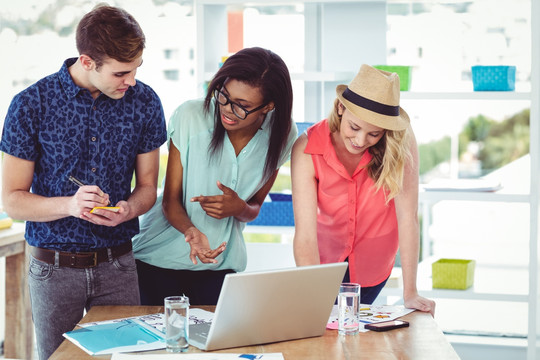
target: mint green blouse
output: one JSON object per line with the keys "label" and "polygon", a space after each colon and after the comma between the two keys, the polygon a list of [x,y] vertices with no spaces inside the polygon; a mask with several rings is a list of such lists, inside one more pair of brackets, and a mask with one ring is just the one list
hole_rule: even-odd
{"label": "mint green blouse", "polygon": [[[190,247],[185,241],[184,235],[169,224],[162,211],[162,194],[159,195],[152,209],[140,218],[140,233],[133,238],[133,250],[136,258],[146,263],[163,268],[189,270],[218,270],[231,269],[238,272],[245,269],[247,262],[246,249],[242,233],[245,224],[232,217],[217,220],[205,214],[199,203],[189,201],[192,197],[202,195],[222,195],[216,184],[218,180],[223,184],[237,192],[238,196],[246,201],[254,196],[266,182],[262,177],[269,142],[270,128],[269,113],[261,128],[237,156],[227,134],[225,134],[222,150],[211,156],[208,149],[214,126],[214,104],[206,115],[203,110],[203,99],[187,101],[177,108],[168,124],[168,138],[179,149],[183,166],[183,194],[182,203],[193,224],[208,237],[211,249],[217,248],[223,241],[227,242],[226,250],[217,257],[218,264],[204,264],[199,261],[194,266],[189,257]],[[289,159],[292,146],[297,136],[297,129],[291,118],[292,126],[285,149],[279,160],[279,167]]]}

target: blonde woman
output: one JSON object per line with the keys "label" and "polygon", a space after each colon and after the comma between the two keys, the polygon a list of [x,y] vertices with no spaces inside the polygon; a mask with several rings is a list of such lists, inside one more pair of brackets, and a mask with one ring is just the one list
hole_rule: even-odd
{"label": "blonde woman", "polygon": [[416,286],[416,278],[419,249],[418,202],[418,156],[416,143],[408,115],[399,105],[399,77],[394,73],[385,72],[363,64],[359,72],[349,85],[340,85],[336,88],[337,98],[329,118],[315,124],[299,137],[293,148],[291,159],[293,204],[296,230],[294,238],[294,255],[297,266],[324,263],[349,261],[349,268],[343,280],[361,284],[361,304],[371,304],[383,288],[392,270],[396,254],[399,247],[404,281],[404,298],[405,306],[434,314],[435,302],[419,296]]}

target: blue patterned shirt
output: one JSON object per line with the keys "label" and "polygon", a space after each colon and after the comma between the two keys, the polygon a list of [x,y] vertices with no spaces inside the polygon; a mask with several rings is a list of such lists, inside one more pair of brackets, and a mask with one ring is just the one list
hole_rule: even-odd
{"label": "blue patterned shirt", "polygon": [[[96,185],[109,195],[112,204],[129,198],[136,157],[160,147],[167,140],[166,127],[162,106],[157,94],[148,86],[139,81],[126,92],[123,98],[116,100],[101,94],[94,100],[89,91],[74,84],[67,68],[75,63],[76,57],[65,61],[59,72],[46,77],[16,95],[12,101],[6,117],[0,146],[0,150],[13,156],[35,162],[35,167],[31,190],[35,194],[47,197],[72,196],[79,188],[67,179],[72,175],[89,185]],[[26,238],[29,245],[65,251],[85,251],[118,245],[130,240],[140,230],[137,217],[113,228],[93,224],[75,217],[70,216],[50,222],[26,222]]]}

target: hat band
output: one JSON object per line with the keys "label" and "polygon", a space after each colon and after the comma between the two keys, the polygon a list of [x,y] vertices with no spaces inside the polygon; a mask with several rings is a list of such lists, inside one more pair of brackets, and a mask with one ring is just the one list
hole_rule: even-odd
{"label": "hat band", "polygon": [[358,106],[359,106],[382,115],[391,116],[399,116],[400,106],[393,106],[384,104],[368,99],[357,94],[347,88],[342,95],[344,98]]}

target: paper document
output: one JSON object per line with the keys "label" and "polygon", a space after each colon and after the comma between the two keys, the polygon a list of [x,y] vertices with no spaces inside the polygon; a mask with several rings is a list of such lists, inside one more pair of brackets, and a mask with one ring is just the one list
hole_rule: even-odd
{"label": "paper document", "polygon": [[[165,348],[165,322],[163,313],[152,314],[111,320],[77,324],[83,329],[79,329],[65,333],[63,336],[78,346],[90,355],[96,355],[111,354],[117,352],[130,352],[163,349]],[[189,312],[190,324],[206,323],[212,321],[214,313],[193,307]]]}
{"label": "paper document", "polygon": [[165,348],[164,334],[160,331],[142,321],[135,319],[126,319],[116,322],[94,325],[85,327],[65,333],[63,336],[72,342],[90,355],[98,355],[111,354],[115,352],[123,352],[152,350]]}
{"label": "paper document", "polygon": [[[416,309],[410,309],[403,306],[395,305],[372,305],[360,304],[359,311],[360,331],[369,331],[362,328],[366,324],[392,320],[408,314],[414,311]],[[327,329],[338,329],[338,306],[334,305],[327,325]]]}
{"label": "paper document", "polygon": [[231,360],[235,359],[240,360],[284,360],[282,353],[247,354],[219,353],[197,353],[189,354],[191,353],[175,354],[123,354],[117,353],[112,356],[111,360],[133,360],[137,359],[148,360]]}

